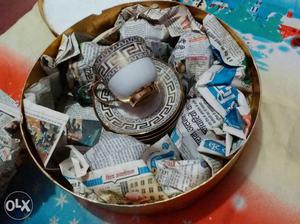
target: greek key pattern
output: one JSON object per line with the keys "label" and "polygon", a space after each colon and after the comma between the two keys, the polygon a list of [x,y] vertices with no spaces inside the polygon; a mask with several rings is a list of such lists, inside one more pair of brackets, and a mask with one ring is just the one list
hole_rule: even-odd
{"label": "greek key pattern", "polygon": [[95,74],[99,74],[103,81],[106,86],[107,86],[110,79],[120,70],[127,65],[139,59],[147,57],[151,57],[151,52],[147,47],[143,38],[135,36],[133,37],[126,38],[112,45],[108,48],[103,51],[97,58],[94,64],[93,69]]}
{"label": "greek key pattern", "polygon": [[[159,84],[159,88],[163,93],[163,99],[161,104],[150,114],[144,117],[138,117],[125,116],[118,105],[113,106],[109,106],[96,101],[95,104],[95,108],[99,117],[105,126],[106,126],[111,130],[118,133],[122,133],[130,135],[134,135],[142,133],[147,133],[155,130],[161,127],[167,123],[176,113],[180,107],[182,100],[182,96],[181,87],[178,79],[176,75],[173,70],[169,69],[168,65],[164,63],[157,60],[153,60],[157,70]],[[98,95],[103,101],[112,99],[112,95],[109,91],[105,89],[100,89],[104,87],[99,86],[100,90],[98,93]]]}

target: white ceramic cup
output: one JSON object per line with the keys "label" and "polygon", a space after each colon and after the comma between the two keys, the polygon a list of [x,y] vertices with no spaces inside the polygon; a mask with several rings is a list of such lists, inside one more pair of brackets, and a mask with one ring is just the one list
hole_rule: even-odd
{"label": "white ceramic cup", "polygon": [[156,69],[151,58],[151,52],[147,47],[143,38],[137,36],[133,36],[121,40],[115,43],[101,53],[97,58],[93,67],[95,74],[97,74],[104,84],[112,93],[116,98],[123,102],[134,95],[140,93],[139,98],[143,98],[143,95],[150,94],[143,90],[144,88],[153,84],[157,78]]}

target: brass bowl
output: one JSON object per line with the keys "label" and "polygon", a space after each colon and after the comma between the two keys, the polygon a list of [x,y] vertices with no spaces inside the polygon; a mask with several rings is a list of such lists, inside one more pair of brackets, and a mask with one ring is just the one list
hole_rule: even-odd
{"label": "brass bowl", "polygon": [[[228,25],[221,21],[224,26],[238,43],[245,53],[249,62],[249,70],[253,86],[253,91],[251,103],[251,112],[253,119],[253,125],[245,145],[226,163],[224,167],[213,176],[205,182],[189,191],[170,199],[153,203],[138,205],[115,205],[96,202],[80,196],[73,193],[70,185],[59,172],[52,172],[46,171],[42,163],[34,146],[31,142],[25,119],[23,104],[21,104],[23,119],[21,123],[21,128],[22,136],[28,151],[37,166],[51,181],[76,197],[78,201],[92,210],[103,208],[122,213],[139,214],[150,214],[162,212],[172,211],[186,206],[217,184],[229,171],[236,162],[243,152],[250,137],[251,137],[258,118],[260,103],[260,84],[258,71],[255,63],[246,44],[241,39]],[[115,21],[118,15],[123,8],[133,5],[138,3],[127,3],[106,10],[100,15],[92,15],[82,20],[64,32],[70,34],[75,31],[87,34],[95,37],[99,34],[113,27]],[[23,99],[24,97],[24,90],[43,77],[43,71],[39,62],[36,62],[27,80],[23,93]],[[177,2],[157,1],[137,2],[147,7],[153,4],[157,4],[162,8],[174,6],[181,4]],[[61,36],[58,36],[54,42],[46,49],[44,53],[54,57],[60,44]],[[187,6],[197,21],[202,21],[207,13],[191,6]]]}

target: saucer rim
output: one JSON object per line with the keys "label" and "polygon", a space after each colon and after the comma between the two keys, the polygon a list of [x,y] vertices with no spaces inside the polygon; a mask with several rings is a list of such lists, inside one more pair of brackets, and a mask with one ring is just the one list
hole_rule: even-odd
{"label": "saucer rim", "polygon": [[[182,82],[177,71],[170,67],[169,64],[164,61],[160,59],[154,58],[152,58],[152,60],[157,61],[167,66],[174,74],[179,84],[179,86],[178,90],[180,91],[179,98],[180,98],[179,103],[177,108],[174,112],[165,122],[161,124],[157,127],[152,130],[148,131],[144,131],[132,133],[128,132],[121,132],[113,130],[110,128],[109,124],[108,124],[101,119],[99,114],[97,111],[96,107],[96,100],[97,100],[94,95],[93,98],[93,106],[94,112],[97,118],[105,129],[109,131],[111,131],[115,133],[133,136],[138,138],[139,137],[145,135],[147,136],[147,134],[156,132],[159,129],[170,122],[174,117],[176,115],[182,111],[184,102],[185,102],[185,96]],[[97,102],[98,103],[100,104],[102,102]]]}

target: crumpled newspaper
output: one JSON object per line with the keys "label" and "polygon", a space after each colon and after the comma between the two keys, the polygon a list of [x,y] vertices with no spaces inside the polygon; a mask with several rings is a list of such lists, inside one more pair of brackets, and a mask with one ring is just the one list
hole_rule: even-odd
{"label": "crumpled newspaper", "polygon": [[18,106],[15,101],[6,94],[0,89],[0,198],[5,194],[6,189],[9,182],[16,172],[16,160],[20,147],[19,125],[20,117]]}
{"label": "crumpled newspaper", "polygon": [[157,168],[156,162],[163,160],[180,160],[180,154],[176,146],[172,141],[168,135],[166,135],[158,141],[145,151],[143,155],[142,154],[142,158],[147,164],[152,173],[156,174]]}
{"label": "crumpled newspaper", "polygon": [[212,174],[210,168],[204,160],[183,160],[179,161],[169,160],[163,161],[157,161],[157,171],[156,178],[158,182],[162,187],[164,191],[168,196],[172,196],[188,191],[204,182],[210,178]]}
{"label": "crumpled newspaper", "polygon": [[132,204],[157,201],[166,199],[167,197],[149,169],[143,160],[135,160],[99,169],[96,169],[88,172],[89,165],[82,154],[73,146],[69,146],[71,149],[70,157],[59,164],[60,166],[61,172],[73,187],[74,192],[85,196],[93,200],[103,202],[114,204]]}
{"label": "crumpled newspaper", "polygon": [[186,88],[188,92],[191,87],[202,75],[204,73],[210,68],[213,62],[213,54],[209,40],[205,33],[199,32],[185,32],[180,38],[175,47],[169,59],[169,64],[171,64],[174,69],[183,75],[183,80]]}
{"label": "crumpled newspaper", "polygon": [[134,138],[130,136],[117,134],[103,130],[98,143],[94,146],[85,154],[85,158],[92,170],[100,169],[111,166],[139,159],[144,153],[148,146],[140,142]]}
{"label": "crumpled newspaper", "polygon": [[181,36],[184,32],[191,31],[200,31],[202,25],[197,22],[194,18],[190,12],[186,7],[181,5],[163,9],[161,9],[154,3],[151,7],[145,7],[141,5],[136,5],[128,7],[122,10],[117,19],[115,23],[115,27],[120,27],[126,23],[129,19],[134,18],[142,18],[151,21],[155,21],[160,24],[163,24],[168,30],[171,37],[176,37]]}

